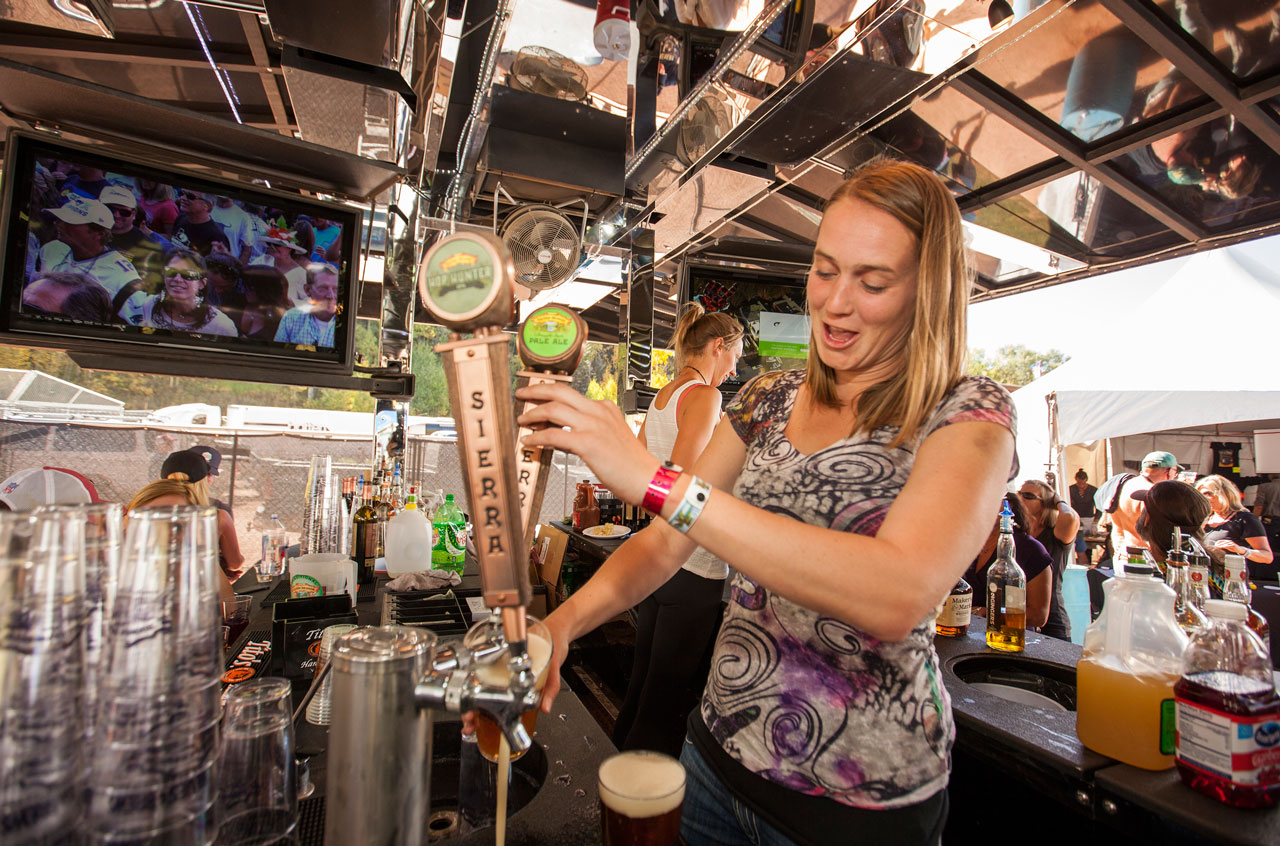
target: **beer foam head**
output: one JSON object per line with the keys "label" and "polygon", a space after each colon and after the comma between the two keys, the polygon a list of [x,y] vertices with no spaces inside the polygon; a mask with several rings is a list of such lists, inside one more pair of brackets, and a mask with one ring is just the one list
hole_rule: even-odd
{"label": "beer foam head", "polygon": [[[545,682],[552,649],[551,642],[545,637],[531,629],[528,634],[527,646],[529,651],[531,666],[531,671],[536,675],[535,688],[540,689]],[[477,679],[483,684],[505,687],[511,675],[506,663],[507,657],[505,653],[491,664],[479,666],[475,670]]]}
{"label": "beer foam head", "polygon": [[599,792],[602,803],[617,813],[633,818],[653,817],[673,810],[682,803],[685,789],[685,774],[683,766],[675,759],[660,753],[636,750],[617,754],[603,762],[599,769]]}

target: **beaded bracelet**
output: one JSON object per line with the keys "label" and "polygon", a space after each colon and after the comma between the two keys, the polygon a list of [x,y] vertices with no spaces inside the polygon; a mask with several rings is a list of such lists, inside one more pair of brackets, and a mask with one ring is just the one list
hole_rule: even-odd
{"label": "beaded bracelet", "polygon": [[681,467],[667,460],[657,470],[649,483],[641,504],[645,510],[655,515],[660,515],[662,508],[671,492],[672,485],[683,471]]}
{"label": "beaded bracelet", "polygon": [[682,533],[686,533],[701,514],[707,502],[712,489],[710,484],[695,476],[691,476],[691,480],[676,510],[670,519],[669,524]]}

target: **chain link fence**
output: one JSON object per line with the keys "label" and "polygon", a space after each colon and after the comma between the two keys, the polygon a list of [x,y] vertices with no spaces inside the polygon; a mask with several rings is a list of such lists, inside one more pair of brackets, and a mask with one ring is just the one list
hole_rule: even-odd
{"label": "chain link fence", "polygon": [[[197,445],[214,446],[223,456],[218,476],[211,478],[212,495],[232,506],[242,549],[250,560],[256,559],[258,533],[272,514],[276,514],[296,541],[302,530],[308,475],[312,456],[331,456],[335,474],[352,477],[370,469],[372,458],[372,437],[356,437],[316,432],[251,433],[218,429],[0,420],[0,481],[25,468],[48,466],[69,468],[91,479],[103,500],[125,503],[145,484],[160,477],[161,464],[170,453]],[[465,512],[470,513],[456,441],[448,436],[409,437],[404,463],[405,485],[417,485],[421,490],[453,493]],[[571,510],[575,483],[592,476],[578,459],[558,452],[551,468],[540,521],[559,519]]]}

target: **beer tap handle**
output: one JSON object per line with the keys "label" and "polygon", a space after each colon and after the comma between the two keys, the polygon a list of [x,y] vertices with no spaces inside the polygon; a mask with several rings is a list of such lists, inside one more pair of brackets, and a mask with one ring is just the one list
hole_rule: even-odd
{"label": "beer tap handle", "polygon": [[[534,309],[521,325],[517,335],[518,352],[525,369],[517,374],[518,385],[568,383],[581,360],[588,330],[585,322],[575,310],[567,306],[552,304]],[[522,443],[524,437],[534,430],[530,427],[521,426],[517,436],[517,463],[520,509],[525,549],[532,545],[535,528],[538,522],[547,481],[547,473],[555,450],[548,447],[525,447]],[[526,402],[521,411],[528,411],[535,403]]]}

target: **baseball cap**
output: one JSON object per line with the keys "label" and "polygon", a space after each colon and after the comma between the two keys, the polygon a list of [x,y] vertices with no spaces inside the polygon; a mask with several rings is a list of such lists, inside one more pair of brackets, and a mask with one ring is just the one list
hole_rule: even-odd
{"label": "baseball cap", "polygon": [[103,188],[99,196],[99,201],[104,204],[110,205],[111,204],[119,205],[134,209],[137,209],[137,201],[133,192],[126,188],[116,185],[109,185]]}
{"label": "baseball cap", "polygon": [[217,475],[221,459],[221,453],[212,447],[198,445],[190,448],[172,453],[165,459],[161,469],[161,477],[166,478],[173,473],[184,473],[190,482],[197,482],[211,475]]}
{"label": "baseball cap", "polygon": [[75,195],[60,207],[46,212],[50,215],[69,224],[96,224],[107,229],[113,228],[114,219],[109,209],[101,201],[86,197]]}
{"label": "baseball cap", "polygon": [[1154,451],[1147,454],[1142,461],[1142,467],[1153,467],[1179,469],[1178,463],[1174,455],[1168,452],[1162,451]]}
{"label": "baseball cap", "polygon": [[46,466],[19,471],[0,483],[0,501],[14,511],[28,511],[43,505],[101,503],[95,487],[85,476],[67,469]]}

